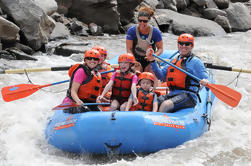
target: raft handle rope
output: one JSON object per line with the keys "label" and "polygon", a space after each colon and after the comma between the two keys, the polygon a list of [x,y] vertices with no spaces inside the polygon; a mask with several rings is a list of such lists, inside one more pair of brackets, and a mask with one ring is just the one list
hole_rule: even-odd
{"label": "raft handle rope", "polygon": [[235,88],[236,87],[238,86],[239,77],[242,71],[242,67],[241,69],[236,77],[231,81],[227,84],[225,85],[228,86],[234,82],[236,80]]}

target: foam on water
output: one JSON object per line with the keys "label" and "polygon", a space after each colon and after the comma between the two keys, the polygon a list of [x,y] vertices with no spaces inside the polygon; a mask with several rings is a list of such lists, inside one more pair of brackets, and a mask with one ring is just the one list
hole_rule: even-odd
{"label": "foam on water", "polygon": [[[147,156],[118,160],[103,159],[103,162],[99,159],[81,155],[75,155],[62,152],[49,145],[45,139],[44,132],[48,119],[53,112],[50,109],[60,103],[64,98],[68,83],[48,87],[38,91],[32,95],[23,99],[6,103],[0,97],[0,166],[31,166],[35,165],[46,166],[61,166],[99,164],[123,166],[130,165],[152,165],[156,166],[161,165],[187,165],[191,166],[200,165],[240,165],[242,166],[251,165],[251,136],[250,131],[251,121],[250,106],[251,96],[251,74],[241,73],[238,80],[228,86],[242,93],[243,96],[239,106],[235,108],[231,108],[220,101],[217,102],[214,108],[214,115],[212,123],[211,130],[199,138],[188,142],[176,148],[164,150]],[[212,62],[218,65],[232,66],[238,68],[251,69],[251,31],[243,33],[235,33],[224,36],[216,37],[202,37],[196,38],[194,52],[206,62]],[[12,68],[24,68],[66,66],[76,63],[68,57],[37,55],[38,62],[24,61],[7,61],[0,58],[0,63]],[[125,39],[124,35],[99,38],[92,38],[88,39],[92,46],[97,45],[102,45],[108,48],[109,58],[119,55],[125,52]],[[68,79],[66,70],[56,72],[28,73],[30,80],[35,84],[41,85],[61,81]],[[5,74],[0,76],[0,88],[11,85],[26,83],[28,80],[24,74]],[[214,72],[216,83],[226,85],[236,78],[239,73],[219,70]],[[176,42],[177,36],[163,33],[165,49],[176,49]]]}

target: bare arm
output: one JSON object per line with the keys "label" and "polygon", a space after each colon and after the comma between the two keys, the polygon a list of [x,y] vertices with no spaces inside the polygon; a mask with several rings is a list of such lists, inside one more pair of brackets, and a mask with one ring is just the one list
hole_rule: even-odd
{"label": "bare arm", "polygon": [[136,89],[136,83],[132,83],[131,90],[131,91],[133,98],[134,105],[138,104],[138,100],[136,94],[137,90]]}
{"label": "bare arm", "polygon": [[157,112],[158,110],[158,102],[154,102],[153,104],[153,108],[152,112]]}
{"label": "bare arm", "polygon": [[133,54],[132,50],[133,48],[133,40],[126,40],[126,47],[127,53],[129,53]]}
{"label": "bare arm", "polygon": [[128,102],[127,103],[125,111],[129,111],[130,107],[131,108],[133,100],[131,99],[133,98],[129,98]]}
{"label": "bare arm", "polygon": [[163,49],[163,40],[160,41],[156,43],[157,51],[155,53],[158,57],[161,53],[162,55]]}
{"label": "bare arm", "polygon": [[80,85],[79,83],[73,81],[71,91],[71,95],[73,99],[78,105],[82,105],[83,103],[79,98],[77,93],[79,89]]}
{"label": "bare arm", "polygon": [[103,98],[106,93],[112,88],[114,81],[112,80],[111,79],[105,87],[101,95],[97,97],[100,98],[100,97]]}

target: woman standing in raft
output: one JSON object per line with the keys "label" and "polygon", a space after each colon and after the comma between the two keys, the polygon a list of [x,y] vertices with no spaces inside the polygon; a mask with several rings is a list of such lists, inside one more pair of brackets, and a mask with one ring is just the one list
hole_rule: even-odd
{"label": "woman standing in raft", "polygon": [[[101,76],[99,72],[97,72],[96,67],[98,65],[99,61],[100,53],[96,50],[88,50],[85,52],[84,59],[84,64],[77,64],[71,67],[69,71],[70,81],[69,88],[67,91],[67,96],[63,101],[63,103],[68,103],[73,101],[78,105],[82,105],[85,103],[89,103],[96,102],[96,98],[101,94],[101,90],[102,86]],[[95,106],[87,106],[93,111],[99,111],[98,107],[94,105]]]}
{"label": "woman standing in raft", "polygon": [[134,68],[135,59],[133,55],[129,53],[127,53],[119,56],[118,60],[119,66],[119,70],[116,70],[113,74],[111,79],[100,96],[97,99],[98,102],[105,100],[104,95],[112,88],[111,103],[110,111],[113,111],[119,109],[122,111],[125,111],[126,105],[129,97],[132,92],[132,95],[135,106],[138,102],[136,95],[136,86],[138,78],[134,71],[133,66]]}
{"label": "woman standing in raft", "polygon": [[150,67],[149,62],[146,58],[146,50],[151,46],[155,52],[153,53],[159,56],[163,51],[163,43],[161,33],[156,27],[154,27],[148,23],[153,15],[154,15],[154,11],[150,8],[146,7],[142,7],[139,9],[138,16],[138,24],[133,26],[128,29],[126,39],[126,48],[128,53],[132,53],[135,57],[136,61],[140,63],[142,67],[142,69],[135,69],[141,71],[150,71]]}
{"label": "woman standing in raft", "polygon": [[170,62],[180,68],[192,74],[201,79],[200,82],[197,81],[188,76],[184,73],[177,69],[167,64],[162,68],[160,68],[152,55],[153,50],[149,49],[147,52],[147,57],[150,62],[151,60],[151,68],[157,77],[163,81],[166,81],[167,85],[170,89],[170,93],[166,95],[158,97],[159,106],[160,104],[159,112],[174,112],[180,109],[194,107],[199,99],[200,100],[198,93],[200,85],[205,85],[210,82],[206,79],[208,79],[208,74],[204,65],[201,60],[192,53],[192,50],[194,46],[194,37],[189,34],[181,34],[178,38],[177,44],[179,52],[179,56]]}

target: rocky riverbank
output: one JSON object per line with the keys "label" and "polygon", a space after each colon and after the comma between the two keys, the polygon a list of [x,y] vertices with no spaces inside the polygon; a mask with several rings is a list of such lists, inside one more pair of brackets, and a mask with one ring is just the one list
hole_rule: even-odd
{"label": "rocky riverbank", "polygon": [[[138,7],[143,5],[150,6],[155,9],[155,16],[150,23],[157,27],[163,32],[172,33],[178,35],[184,32],[188,32],[196,36],[224,35],[228,33],[239,31],[246,31],[251,29],[251,0],[158,0],[95,0],[66,0],[17,0],[13,1],[5,0],[0,0],[0,37],[1,41],[0,48],[0,58],[23,60],[37,60],[33,55],[36,51],[48,52],[44,45],[53,40],[58,40],[67,38],[71,35],[79,36],[83,38],[83,43],[74,43],[73,45],[86,45],[89,43],[85,39],[86,36],[101,36],[105,33],[110,34],[124,34],[130,26],[136,23],[137,11]],[[71,51],[68,52],[62,48],[66,45],[72,45],[64,43],[55,48],[55,54],[67,56],[72,55]]]}

